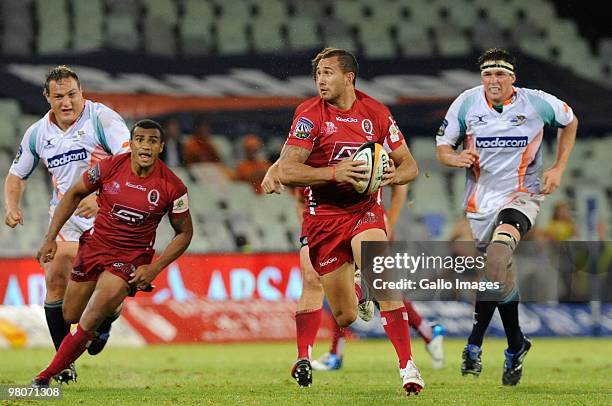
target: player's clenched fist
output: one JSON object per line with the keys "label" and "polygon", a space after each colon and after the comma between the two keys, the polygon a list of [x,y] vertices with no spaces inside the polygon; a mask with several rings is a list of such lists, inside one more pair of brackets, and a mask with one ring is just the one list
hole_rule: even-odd
{"label": "player's clenched fist", "polygon": [[337,182],[341,183],[345,182],[356,186],[359,180],[367,180],[368,178],[366,163],[365,161],[353,161],[352,158],[346,158],[332,168],[334,173],[333,179]]}
{"label": "player's clenched fist", "polygon": [[37,253],[36,259],[42,264],[52,261],[57,250],[57,244],[55,240],[48,241],[46,239],[42,246]]}
{"label": "player's clenched fist", "polygon": [[133,278],[128,281],[129,285],[134,285],[139,290],[147,290],[151,288],[151,283],[160,272],[161,270],[154,266],[149,264],[139,266],[130,276]]}
{"label": "player's clenched fist", "polygon": [[479,159],[479,154],[476,150],[466,149],[460,153],[455,155],[454,161],[452,162],[453,166],[469,168]]}
{"label": "player's clenched fist", "polygon": [[16,209],[9,210],[6,212],[5,219],[5,224],[10,227],[14,228],[19,224],[23,225],[23,213],[21,209],[20,208],[16,208]]}

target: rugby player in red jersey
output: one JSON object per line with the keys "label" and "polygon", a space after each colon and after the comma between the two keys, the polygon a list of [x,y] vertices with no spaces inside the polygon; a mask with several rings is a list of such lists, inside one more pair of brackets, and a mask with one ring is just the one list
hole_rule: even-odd
{"label": "rugby player in red jersey", "polygon": [[[192,222],[189,210],[187,190],[182,181],[157,158],[165,146],[163,128],[153,120],[141,120],[135,124],[130,133],[130,153],[125,153],[103,160],[86,172],[66,193],[56,208],[44,242],[37,255],[38,261],[47,262],[52,260],[57,250],[55,239],[59,231],[78,206],[80,201],[97,190],[99,210],[93,227],[82,235],[63,303],[64,319],[79,325],[65,337],[51,363],[33,379],[32,385],[36,387],[48,386],[50,379],[64,369],[84,352],[99,325],[120,305],[127,296],[132,296],[139,290],[152,290],[151,283],[164,268],[179,257],[187,249],[192,237]],[[153,262],[155,234],[159,223],[166,213],[175,232],[175,236],[158,258]]]}
{"label": "rugby player in red jersey", "polygon": [[[390,112],[382,103],[355,89],[355,83],[358,67],[355,57],[345,50],[326,48],[313,60],[313,73],[319,95],[303,102],[296,110],[292,127],[278,162],[279,180],[282,184],[293,186],[310,186],[306,213],[303,224],[303,234],[308,236],[309,256],[314,269],[320,276],[320,280],[337,323],[342,327],[350,325],[357,317],[358,298],[355,294],[354,279],[355,266],[361,267],[361,241],[387,241],[384,213],[380,198],[357,193],[353,187],[358,180],[367,178],[360,167],[365,163],[349,158],[363,143],[371,141],[381,143],[389,153],[391,164],[385,171],[382,185],[405,184],[417,177],[418,168]],[[412,358],[406,310],[401,300],[380,302],[383,326],[397,353],[403,385],[408,394],[421,391],[424,383]],[[312,370],[308,353],[300,355],[293,369],[293,375],[300,386],[311,386]],[[320,307],[298,315],[303,318],[320,318]]]}
{"label": "rugby player in red jersey", "polygon": [[[317,309],[323,307],[324,293],[319,278],[310,261],[306,235],[301,235],[300,240],[300,267],[303,284],[301,294],[297,304],[296,315],[296,337],[299,359],[301,354],[308,353],[310,360],[312,351],[322,318],[306,319],[307,325],[298,315],[302,314],[304,310]],[[403,300],[408,316],[409,325],[421,336],[432,359],[432,369],[441,369],[444,364],[443,342],[445,330],[441,324],[431,324],[421,317],[410,300]],[[332,371],[341,369],[343,361],[343,353],[347,329],[335,323],[330,349],[318,359],[310,361],[313,370]],[[405,203],[408,189],[408,185],[392,185],[391,198],[386,220],[387,231],[391,241],[394,227]],[[261,185],[265,193],[280,193],[285,189],[278,179],[277,162],[268,169]],[[295,198],[298,218],[302,223],[306,205],[305,196],[308,192],[302,187],[296,187],[291,191]]]}

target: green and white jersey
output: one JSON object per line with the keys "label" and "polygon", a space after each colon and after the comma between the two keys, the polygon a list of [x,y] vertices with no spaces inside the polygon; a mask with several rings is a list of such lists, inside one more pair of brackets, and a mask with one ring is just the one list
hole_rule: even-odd
{"label": "green and white jersey", "polygon": [[[129,131],[123,119],[114,111],[102,104],[86,100],[83,111],[72,126],[64,132],[52,119],[51,110],[27,129],[21,143],[17,154],[10,168],[10,173],[24,180],[33,172],[41,159],[51,175],[53,183],[53,194],[51,206],[56,206],[63,194],[80,178],[82,174],[100,160],[129,150]],[[85,229],[90,228],[93,224],[93,218],[89,219],[73,216],[69,221],[77,223],[80,228]]]}
{"label": "green and white jersey", "polygon": [[568,105],[554,96],[542,91],[515,87],[513,97],[504,104],[502,112],[498,112],[487,102],[483,85],[465,91],[452,103],[436,136],[437,145],[448,145],[454,148],[475,149],[481,156],[471,168],[467,168],[466,190],[464,200],[464,208],[469,213],[485,214],[495,212],[503,205],[514,192],[540,193],[540,179],[543,164],[541,150],[544,125],[562,128],[573,120],[573,111]]}

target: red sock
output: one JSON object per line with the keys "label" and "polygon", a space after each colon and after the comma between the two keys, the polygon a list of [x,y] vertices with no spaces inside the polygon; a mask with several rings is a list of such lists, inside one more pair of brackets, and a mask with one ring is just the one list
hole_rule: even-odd
{"label": "red sock", "polygon": [[414,328],[427,344],[432,340],[433,336],[433,331],[430,324],[423,320],[419,313],[418,313],[409,300],[404,301],[404,305],[408,314],[408,321],[410,326]]}
{"label": "red sock", "polygon": [[335,328],[330,350],[330,354],[334,354],[340,357],[342,356],[345,341],[346,329],[342,327],[340,327],[334,319]]}
{"label": "red sock", "polygon": [[408,361],[411,360],[411,352],[408,317],[404,307],[399,308],[391,311],[380,311],[383,328],[391,341],[395,349],[399,359],[399,364],[400,368],[405,368]]}
{"label": "red sock", "polygon": [[322,308],[314,310],[306,310],[297,312],[296,317],[297,345],[298,351],[298,359],[303,358],[311,359],[312,348],[321,323],[322,313]]}
{"label": "red sock", "polygon": [[87,344],[93,337],[93,333],[83,330],[79,323],[76,328],[65,337],[62,342],[52,361],[47,368],[38,374],[37,377],[41,377],[49,380],[66,368],[73,362],[85,351]]}

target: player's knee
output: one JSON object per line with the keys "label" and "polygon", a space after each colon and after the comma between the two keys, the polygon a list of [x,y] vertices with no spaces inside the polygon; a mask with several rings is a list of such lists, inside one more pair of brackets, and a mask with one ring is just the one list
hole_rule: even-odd
{"label": "player's knee", "polygon": [[349,310],[347,311],[341,310],[334,312],[334,317],[337,323],[340,327],[347,327],[353,323],[356,319],[357,317],[357,313],[356,309],[354,310]]}
{"label": "player's knee", "polygon": [[512,252],[508,246],[502,243],[496,241],[492,241],[487,248],[486,271],[487,279],[492,282],[504,282],[509,264],[512,256]]}
{"label": "player's knee", "polygon": [[69,323],[74,324],[79,322],[80,314],[78,310],[64,304],[62,307],[62,312],[64,320]]}
{"label": "player's knee", "polygon": [[303,289],[311,292],[315,292],[322,291],[322,286],[320,280],[314,271],[310,270],[303,273]]}
{"label": "player's knee", "polygon": [[46,288],[47,292],[47,299],[52,298],[56,300],[62,300],[66,289],[68,281],[68,277],[62,273],[56,272],[47,272],[45,279]]}

